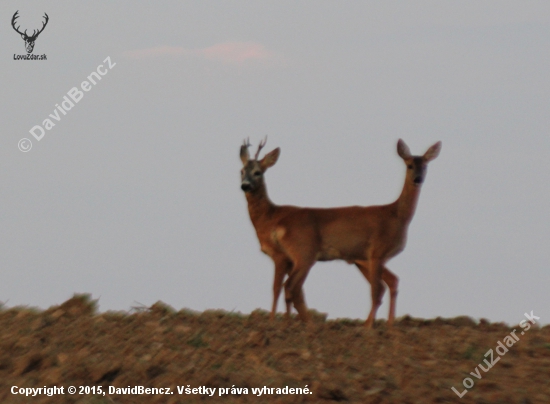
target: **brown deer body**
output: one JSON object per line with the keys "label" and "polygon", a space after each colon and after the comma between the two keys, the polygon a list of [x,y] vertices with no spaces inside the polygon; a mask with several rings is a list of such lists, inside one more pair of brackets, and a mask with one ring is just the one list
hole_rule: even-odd
{"label": "brown deer body", "polygon": [[259,239],[262,251],[271,257],[275,265],[271,318],[275,316],[277,301],[282,288],[284,277],[288,275],[285,285],[285,297],[288,316],[292,302],[303,322],[309,319],[303,293],[303,285],[310,269],[316,261],[342,260],[355,264],[371,285],[372,307],[366,322],[368,328],[372,327],[384,292],[383,282],[390,288],[389,326],[394,322],[398,279],[385,265],[387,261],[402,251],[405,247],[408,227],[414,214],[422,183],[425,177],[428,162],[436,158],[441,148],[441,141],[435,144],[422,156],[412,156],[404,141],[399,140],[397,150],[407,166],[407,172],[402,192],[396,201],[387,205],[364,207],[356,206],[333,208],[306,208],[291,206],[279,206],[272,203],[268,197],[263,176],[265,171],[276,163],[280,152],[278,148],[267,154],[262,160],[258,160],[259,153],[265,142],[261,143],[253,160],[249,158],[247,142],[242,146],[240,155],[243,163],[241,188],[245,191],[251,220]]}

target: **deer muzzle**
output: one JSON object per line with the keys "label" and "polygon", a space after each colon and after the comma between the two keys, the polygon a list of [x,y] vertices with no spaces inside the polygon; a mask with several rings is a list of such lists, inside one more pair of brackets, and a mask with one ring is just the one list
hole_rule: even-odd
{"label": "deer muzzle", "polygon": [[241,189],[245,192],[247,192],[251,190],[252,188],[251,184],[248,182],[242,182],[241,187]]}

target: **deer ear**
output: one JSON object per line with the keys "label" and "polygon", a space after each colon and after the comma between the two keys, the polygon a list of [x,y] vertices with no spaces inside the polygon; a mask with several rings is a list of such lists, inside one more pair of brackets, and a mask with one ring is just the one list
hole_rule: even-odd
{"label": "deer ear", "polygon": [[412,157],[409,148],[402,139],[399,139],[397,145],[397,152],[399,156],[403,159],[408,159]]}
{"label": "deer ear", "polygon": [[279,157],[280,153],[280,148],[277,148],[265,155],[263,159],[260,162],[261,167],[264,172],[267,168],[268,168],[272,167],[277,161]]}
{"label": "deer ear", "polygon": [[250,158],[248,149],[247,145],[242,145],[240,149],[240,158],[244,166],[245,165],[246,165]]}
{"label": "deer ear", "polygon": [[442,144],[441,140],[430,147],[426,152],[423,157],[423,159],[427,162],[428,162],[435,159],[439,154],[441,149]]}

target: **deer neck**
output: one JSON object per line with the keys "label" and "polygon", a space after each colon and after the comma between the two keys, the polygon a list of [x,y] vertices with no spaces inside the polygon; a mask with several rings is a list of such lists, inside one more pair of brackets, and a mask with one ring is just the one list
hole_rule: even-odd
{"label": "deer neck", "polygon": [[406,179],[401,193],[399,197],[395,203],[397,210],[397,216],[406,223],[408,223],[411,221],[416,209],[417,202],[419,197],[421,187],[420,185],[416,185],[410,180]]}
{"label": "deer neck", "polygon": [[263,182],[260,187],[252,192],[245,193],[248,204],[248,208],[251,220],[255,228],[262,223],[269,219],[275,209],[275,205],[271,201],[268,196],[266,187]]}

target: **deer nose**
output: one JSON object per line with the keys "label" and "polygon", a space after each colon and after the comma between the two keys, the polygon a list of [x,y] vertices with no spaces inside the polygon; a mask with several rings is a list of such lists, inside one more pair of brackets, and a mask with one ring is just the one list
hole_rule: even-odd
{"label": "deer nose", "polygon": [[251,190],[251,186],[250,183],[246,182],[243,182],[241,185],[241,189],[246,192]]}
{"label": "deer nose", "polygon": [[422,184],[423,180],[424,179],[420,176],[414,178],[414,183],[417,184]]}

